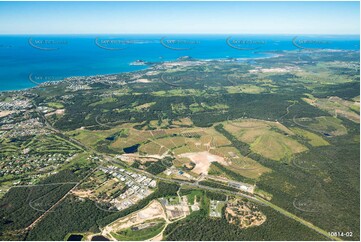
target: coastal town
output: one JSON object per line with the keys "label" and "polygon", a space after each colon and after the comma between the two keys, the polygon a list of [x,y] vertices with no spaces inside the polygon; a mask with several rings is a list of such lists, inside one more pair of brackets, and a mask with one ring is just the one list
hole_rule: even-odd
{"label": "coastal town", "polygon": [[[69,220],[55,233],[58,239],[68,240],[71,236],[78,236],[74,208],[82,213],[78,216],[94,217],[87,229],[82,230],[80,237],[91,239],[97,236],[112,240],[137,239],[135,231],[146,234],[145,239],[179,236],[173,226],[205,226],[212,223],[243,232],[249,228],[264,229],[270,223],[274,226],[278,226],[271,218],[286,219],[293,215],[288,222],[307,227],[308,223],[299,214],[305,211],[328,210],[329,206],[313,205],[313,197],[302,197],[305,193],[296,193],[294,187],[304,185],[283,172],[300,175],[301,171],[318,172],[319,161],[323,162],[318,151],[325,152],[335,142],[347,137],[354,141],[353,130],[359,122],[359,96],[346,97],[316,98],[316,94],[309,94],[307,90],[315,88],[302,79],[309,76],[290,64],[272,67],[265,59],[263,64],[241,63],[234,60],[220,61],[199,61],[186,57],[173,62],[153,63],[144,70],[123,74],[74,77],[38,84],[33,88],[22,91],[0,92],[0,205],[6,209],[0,214],[10,222],[4,235],[13,238],[14,227],[21,230],[20,236],[45,236],[43,232],[36,232],[38,228],[48,230],[49,221],[62,221],[61,213]],[[278,205],[278,195],[287,192],[290,210]],[[284,100],[283,86],[294,85],[296,91]],[[288,58],[291,63],[299,61],[293,52],[280,55],[274,58]],[[291,75],[304,75],[298,82],[288,83],[287,78]],[[25,215],[30,223],[22,224],[16,211]],[[332,116],[331,107],[337,107],[343,115]],[[311,227],[314,233],[325,235],[319,227]],[[294,111],[295,107],[305,111],[304,118]],[[269,104],[269,98],[276,100],[269,110],[263,108]],[[312,72],[312,67],[304,67],[304,72]],[[302,206],[293,201],[305,201]],[[329,182],[332,178],[327,177],[322,180]],[[324,199],[321,204],[327,204],[329,200]],[[244,67],[247,71],[237,72]],[[202,221],[195,225],[193,221]],[[335,68],[332,62],[330,69]]]}

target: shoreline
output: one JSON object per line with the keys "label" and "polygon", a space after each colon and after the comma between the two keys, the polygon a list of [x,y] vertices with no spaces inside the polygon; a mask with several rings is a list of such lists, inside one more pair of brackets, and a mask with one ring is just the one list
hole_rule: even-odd
{"label": "shoreline", "polygon": [[[193,58],[189,56],[183,56],[176,59],[172,60],[157,62],[146,62],[145,60],[143,64],[139,66],[145,66],[145,68],[140,70],[128,71],[114,73],[95,75],[74,76],[70,76],[60,80],[50,81],[43,82],[36,85],[37,86],[23,88],[19,89],[9,90],[0,90],[0,95],[3,95],[5,93],[16,93],[29,91],[33,89],[45,87],[48,85],[55,85],[53,84],[69,81],[68,79],[92,78],[99,77],[108,77],[130,73],[129,74],[145,71],[150,71],[152,67],[168,64],[187,61],[192,62],[192,61],[197,62],[243,62],[255,60],[269,59],[273,58],[277,58],[286,54],[298,51],[300,50],[291,50],[293,51],[285,50],[282,51],[269,51],[259,52],[259,53],[268,55],[270,56],[256,57],[246,57],[242,58],[240,57],[236,58],[230,57],[219,58],[209,59],[199,59]],[[339,49],[337,50],[333,49],[327,50],[329,49],[324,49],[320,51],[329,51],[333,52],[338,51],[354,51],[359,52],[359,50],[351,50]],[[134,62],[133,62],[129,63],[130,67]],[[35,83],[30,80],[27,81]]]}
{"label": "shoreline", "polygon": [[[48,81],[40,83],[33,87],[29,87],[20,89],[8,90],[0,90],[0,95],[4,93],[12,93],[23,92],[38,88],[45,87],[45,86],[68,81],[67,79],[78,79],[82,78],[103,77],[110,77],[115,75],[128,74],[135,73],[143,71],[151,70],[152,67],[161,65],[166,64],[181,62],[187,61],[202,62],[242,62],[246,61],[263,59],[276,58],[282,55],[278,53],[264,52],[259,53],[265,53],[271,56],[257,57],[233,58],[228,57],[211,59],[197,59],[187,56],[181,57],[174,60],[165,61],[159,62],[145,62],[144,66],[147,67],[141,70],[129,71],[115,73],[96,75],[72,76],[70,76],[60,80]],[[185,57],[189,58],[191,59],[181,59]],[[130,66],[133,62],[129,63]],[[30,80],[28,81],[34,83]]]}

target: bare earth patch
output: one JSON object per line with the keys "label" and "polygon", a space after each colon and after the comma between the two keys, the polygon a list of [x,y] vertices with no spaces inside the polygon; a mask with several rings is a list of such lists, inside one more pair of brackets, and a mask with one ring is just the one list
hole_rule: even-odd
{"label": "bare earth patch", "polygon": [[138,79],[135,81],[133,82],[140,83],[150,83],[151,81],[147,79]]}
{"label": "bare earth patch", "polygon": [[266,220],[266,216],[259,210],[257,206],[250,202],[236,199],[237,200],[229,201],[228,203],[225,212],[226,218],[229,223],[237,225],[241,228],[246,228],[250,227],[259,226],[265,222]]}
{"label": "bare earth patch", "polygon": [[46,116],[50,116],[54,114],[59,115],[63,115],[65,113],[65,109],[59,109],[55,110],[54,112],[51,112],[44,115]]}
{"label": "bare earth patch", "polygon": [[9,111],[5,110],[7,111],[0,111],[0,117],[4,117],[9,115],[10,114],[15,112],[13,111]]}
{"label": "bare earth patch", "polygon": [[202,152],[184,153],[177,156],[181,158],[186,158],[190,159],[194,164],[195,162],[195,166],[192,171],[193,172],[199,174],[208,174],[208,170],[212,162],[218,162],[221,164],[227,165],[223,157],[215,155],[212,154],[207,151]]}
{"label": "bare earth patch", "polygon": [[111,237],[110,232],[116,232],[120,230],[128,228],[138,224],[144,223],[145,221],[154,220],[152,219],[162,218],[166,220],[166,216],[162,206],[158,201],[154,200],[149,204],[149,205],[141,210],[140,210],[125,217],[123,217],[106,226],[102,231],[103,236]]}

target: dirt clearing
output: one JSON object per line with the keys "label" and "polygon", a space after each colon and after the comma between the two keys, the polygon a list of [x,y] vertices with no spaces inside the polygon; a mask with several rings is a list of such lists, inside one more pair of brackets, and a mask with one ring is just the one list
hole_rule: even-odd
{"label": "dirt clearing", "polygon": [[187,158],[191,160],[195,165],[195,166],[192,171],[193,172],[199,174],[208,174],[208,170],[212,162],[217,162],[221,164],[227,165],[224,158],[220,156],[214,155],[210,153],[207,151],[202,151],[204,152],[200,152],[186,153],[178,155],[179,158]]}

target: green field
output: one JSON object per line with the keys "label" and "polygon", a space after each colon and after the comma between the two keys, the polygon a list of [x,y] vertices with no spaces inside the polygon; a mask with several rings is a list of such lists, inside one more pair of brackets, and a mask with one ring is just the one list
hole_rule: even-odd
{"label": "green field", "polygon": [[83,150],[81,147],[59,136],[55,135],[44,135],[42,136],[37,136],[24,146],[24,148],[29,148],[31,152],[39,154],[40,153],[66,153],[70,154],[77,153]]}
{"label": "green field", "polygon": [[[359,192],[360,188],[359,64],[360,52],[351,50],[335,51],[319,50],[279,51],[269,58],[241,61],[231,58],[223,60],[196,60],[191,57],[181,57],[178,61],[150,62],[146,69],[103,77],[74,77],[72,82],[60,82],[17,92],[3,92],[0,96],[1,105],[6,108],[0,119],[0,239],[5,240],[63,240],[68,233],[95,234],[114,221],[142,209],[154,199],[171,198],[170,204],[178,204],[178,195],[187,197],[190,204],[197,203],[200,208],[183,219],[166,225],[166,221],[158,221],[152,226],[137,230],[129,228],[119,231],[109,231],[119,240],[147,240],[158,234],[165,228],[164,240],[326,240],[325,231],[350,231],[354,237],[339,237],[344,240],[360,240]],[[229,201],[238,189],[229,186],[230,180],[256,185],[255,194],[267,200],[260,209],[268,218],[261,225],[245,229],[229,224],[225,217],[214,219],[209,217],[209,200]],[[122,211],[100,209],[94,201],[115,201],[128,186],[95,168],[113,166],[157,179],[157,186],[151,194]],[[26,234],[19,233],[62,197],[78,182],[82,183]],[[139,144],[136,152],[126,154],[124,149]],[[39,107],[50,107],[48,113]]]}
{"label": "green field", "polygon": [[46,104],[48,105],[47,106],[57,109],[61,109],[65,107],[64,106],[62,103],[56,102],[50,102]]}
{"label": "green field", "polygon": [[293,133],[288,129],[282,125],[278,123],[262,121],[258,120],[246,120],[239,122],[230,122],[225,125],[225,129],[229,132],[233,134],[241,141],[249,144],[252,151],[265,157],[274,160],[290,160],[294,154],[300,153],[306,151],[307,147],[304,146],[292,138]]}
{"label": "green field", "polygon": [[343,125],[341,120],[334,117],[328,116],[320,116],[322,117],[310,118],[294,118],[294,122],[298,125],[309,129],[312,131],[330,135],[334,136],[338,136],[347,134],[347,130],[345,126]]}
{"label": "green field", "polygon": [[306,139],[309,144],[315,147],[321,146],[325,146],[329,145],[329,142],[324,139],[320,136],[316,134],[306,130],[299,128],[291,128],[292,131],[303,138]]}

